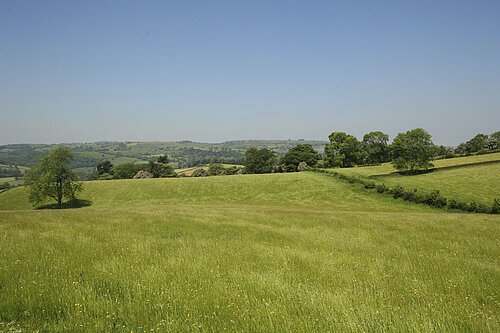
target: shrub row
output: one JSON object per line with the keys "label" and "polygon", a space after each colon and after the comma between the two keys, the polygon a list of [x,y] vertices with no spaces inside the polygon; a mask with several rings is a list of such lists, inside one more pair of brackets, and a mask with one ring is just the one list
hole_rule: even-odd
{"label": "shrub row", "polygon": [[481,213],[500,214],[500,199],[494,199],[491,207],[484,204],[475,202],[467,203],[453,199],[448,199],[443,196],[438,189],[428,193],[420,193],[416,188],[408,189],[400,185],[393,187],[389,187],[383,183],[377,183],[372,180],[358,176],[341,174],[330,170],[320,169],[315,168],[310,170],[321,173],[325,173],[352,184],[357,184],[362,185],[364,189],[371,191],[375,191],[380,194],[387,194],[392,196],[393,198],[426,205],[437,208],[445,208],[469,212]]}

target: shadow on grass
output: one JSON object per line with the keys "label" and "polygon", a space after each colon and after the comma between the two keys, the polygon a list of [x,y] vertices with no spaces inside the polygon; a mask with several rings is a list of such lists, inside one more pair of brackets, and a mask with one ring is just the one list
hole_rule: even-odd
{"label": "shadow on grass", "polygon": [[[75,199],[63,203],[61,208],[60,209],[65,209],[78,208],[87,207],[92,205],[92,201],[88,200],[79,199]],[[52,203],[54,204],[49,204],[41,206],[40,205],[37,209],[41,210],[46,209],[59,209],[57,205],[57,203]]]}

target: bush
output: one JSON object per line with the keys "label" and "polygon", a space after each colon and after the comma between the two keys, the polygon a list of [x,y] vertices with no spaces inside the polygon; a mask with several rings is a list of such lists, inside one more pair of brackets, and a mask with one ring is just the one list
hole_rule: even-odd
{"label": "bush", "polygon": [[496,197],[493,201],[493,203],[490,212],[493,214],[500,214],[500,199],[496,199]]}
{"label": "bush", "polygon": [[9,183],[5,182],[4,183],[0,183],[0,190],[9,189],[11,187]]}
{"label": "bush", "polygon": [[389,191],[389,188],[383,183],[376,185],[376,189],[377,193],[383,193]]}
{"label": "bush", "polygon": [[417,194],[417,190],[415,187],[412,191],[408,190],[404,191],[403,194],[403,199],[407,201],[414,202],[420,202],[419,197]]}
{"label": "bush", "polygon": [[478,204],[476,212],[485,214],[490,213],[490,209],[491,210],[487,205],[481,203],[479,204]]}
{"label": "bush", "polygon": [[442,208],[446,206],[447,204],[447,200],[441,195],[439,190],[434,190],[429,194],[425,195],[422,202],[429,205],[433,207]]}
{"label": "bush", "polygon": [[397,186],[389,190],[389,192],[395,199],[403,197],[405,190],[403,186],[399,185],[397,185]]}
{"label": "bush", "polygon": [[470,204],[466,205],[465,210],[469,212],[476,212],[478,207],[477,206],[476,202],[474,201],[473,200]]}
{"label": "bush", "polygon": [[451,209],[455,209],[464,211],[468,211],[468,204],[464,202],[458,201],[454,199],[450,199],[448,203],[448,207]]}
{"label": "bush", "polygon": [[222,164],[218,163],[212,163],[214,164],[209,164],[208,171],[208,175],[214,175],[212,176],[219,175],[226,175],[226,170]]}
{"label": "bush", "polygon": [[482,155],[490,153],[487,151],[488,150],[483,149],[479,150],[476,154],[477,155]]}
{"label": "bush", "polygon": [[364,188],[367,189],[372,189],[376,188],[377,185],[376,184],[374,181],[364,181]]}
{"label": "bush", "polygon": [[192,173],[192,177],[204,177],[208,176],[208,172],[205,170],[200,168],[200,169],[193,170],[195,171]]}
{"label": "bush", "polygon": [[445,159],[454,158],[458,156],[456,154],[452,152],[448,152],[444,157]]}

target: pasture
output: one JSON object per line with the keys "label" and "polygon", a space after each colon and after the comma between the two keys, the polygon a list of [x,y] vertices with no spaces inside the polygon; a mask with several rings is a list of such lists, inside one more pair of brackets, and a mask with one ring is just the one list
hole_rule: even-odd
{"label": "pasture", "polygon": [[361,190],[328,176],[310,173],[251,175],[199,178],[100,181],[86,182],[81,198],[91,202],[90,207],[62,210],[31,210],[26,199],[26,189],[18,188],[0,194],[0,291],[0,331],[79,332],[340,332],[398,331],[402,332],[496,332],[500,330],[499,306],[500,302],[500,221],[498,216],[452,213],[398,201]]}

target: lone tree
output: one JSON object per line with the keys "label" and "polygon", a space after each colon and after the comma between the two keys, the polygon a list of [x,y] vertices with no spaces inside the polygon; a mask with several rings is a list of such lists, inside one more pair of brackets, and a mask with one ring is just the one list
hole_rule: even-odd
{"label": "lone tree", "polygon": [[419,170],[425,170],[433,167],[432,160],[434,153],[435,147],[431,139],[431,136],[428,132],[421,128],[410,130],[405,133],[399,133],[395,138],[392,144],[393,161],[395,168],[401,171],[409,171],[413,173]]}
{"label": "lone tree", "polygon": [[77,175],[69,168],[68,164],[73,158],[73,153],[67,148],[61,146],[52,150],[49,155],[41,159],[40,163],[31,170],[26,172],[25,183],[29,188],[29,200],[34,206],[38,206],[48,198],[56,200],[58,208],[62,208],[63,197],[72,200],[76,199],[76,194],[82,190],[82,186],[78,179]]}
{"label": "lone tree", "polygon": [[319,158],[318,152],[314,150],[311,144],[300,144],[288,150],[288,152],[281,158],[281,163],[285,165],[287,171],[290,172],[298,171],[298,167],[301,162],[305,162],[309,166],[314,166],[317,162]]}

